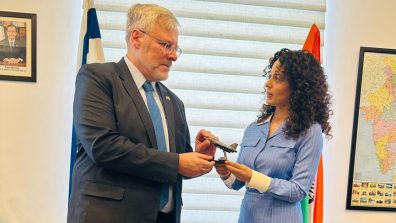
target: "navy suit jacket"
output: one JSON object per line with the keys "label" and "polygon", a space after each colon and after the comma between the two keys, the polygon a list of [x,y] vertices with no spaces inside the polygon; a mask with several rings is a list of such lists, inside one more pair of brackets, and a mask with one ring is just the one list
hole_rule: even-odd
{"label": "navy suit jacket", "polygon": [[177,173],[178,167],[178,153],[191,152],[190,137],[185,115],[184,105],[179,98],[161,83],[156,84],[165,112],[168,128],[170,152],[162,152],[157,149],[154,128],[148,110],[124,60],[117,63],[93,64],[85,65],[81,68],[77,76],[73,111],[78,147],[78,152],[73,174],[72,191],[69,203],[68,222],[105,223],[113,222],[122,223],[155,223],[159,208],[161,188],[162,184],[173,185],[176,217],[175,222],[179,223],[182,203],[181,197],[182,185],[182,176]]}

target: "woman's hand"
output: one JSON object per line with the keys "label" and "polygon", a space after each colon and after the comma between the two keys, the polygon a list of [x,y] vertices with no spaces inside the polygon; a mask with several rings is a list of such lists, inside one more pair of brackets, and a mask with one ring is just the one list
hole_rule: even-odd
{"label": "woman's hand", "polygon": [[[252,169],[242,164],[241,164],[228,160],[226,161],[225,162],[225,167],[233,174],[234,174],[237,179],[244,182],[250,182],[250,180],[252,176]],[[217,171],[217,166],[216,169]]]}
{"label": "woman's hand", "polygon": [[228,179],[231,174],[231,172],[226,168],[225,164],[219,163],[214,165],[216,166],[215,167],[216,171],[220,176],[222,180],[224,180]]}

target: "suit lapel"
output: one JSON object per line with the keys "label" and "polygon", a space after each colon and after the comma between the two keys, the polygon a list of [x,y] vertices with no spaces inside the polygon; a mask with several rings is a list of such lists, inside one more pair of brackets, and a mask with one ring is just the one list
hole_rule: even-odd
{"label": "suit lapel", "polygon": [[125,59],[121,59],[116,65],[118,69],[118,73],[125,89],[131,98],[140,117],[146,129],[151,143],[154,148],[157,148],[157,146],[154,127],[152,123],[151,118],[148,111],[146,106],[136,85],[124,60]]}
{"label": "suit lapel", "polygon": [[167,123],[169,143],[170,151],[176,153],[175,138],[175,124],[174,120],[173,103],[170,96],[169,97],[168,91],[164,86],[162,83],[157,83],[157,89],[159,93],[164,109],[166,119]]}

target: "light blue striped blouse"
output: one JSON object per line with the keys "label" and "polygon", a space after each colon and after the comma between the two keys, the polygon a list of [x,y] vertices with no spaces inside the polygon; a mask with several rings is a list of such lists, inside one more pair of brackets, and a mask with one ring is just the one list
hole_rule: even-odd
{"label": "light blue striped blouse", "polygon": [[[307,194],[316,174],[317,169],[323,145],[323,139],[321,125],[315,124],[310,127],[305,135],[301,136],[296,140],[292,139],[287,139],[285,133],[282,131],[284,124],[278,128],[272,136],[268,137],[269,126],[270,122],[267,121],[262,123],[253,123],[249,125],[245,131],[241,146],[241,150],[237,162],[241,163],[261,173],[271,177],[271,183],[267,191],[262,193],[252,188],[247,188],[241,206],[239,219],[238,223],[302,223],[302,214],[300,202]],[[246,184],[237,180],[232,185],[233,189],[238,190]]]}

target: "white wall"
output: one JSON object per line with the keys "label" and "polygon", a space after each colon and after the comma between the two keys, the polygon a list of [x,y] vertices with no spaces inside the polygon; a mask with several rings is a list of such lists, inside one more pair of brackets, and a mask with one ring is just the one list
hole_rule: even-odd
{"label": "white wall", "polygon": [[[39,0],[1,0],[1,10],[36,13],[38,20],[37,73],[38,79],[37,83],[0,81],[0,223],[51,223],[66,222],[68,184],[73,91],[81,10],[81,0],[59,0],[55,1]],[[373,1],[369,0],[332,0],[327,3],[324,61],[335,100],[333,121],[334,125],[334,138],[328,144],[324,153],[325,161],[325,223],[347,223],[396,222],[396,213],[386,212],[348,211],[345,208],[355,90],[357,74],[359,46],[396,48],[396,13],[396,1],[392,0]]]}
{"label": "white wall", "polygon": [[376,212],[349,210],[345,210],[351,144],[356,84],[358,68],[359,51],[361,46],[385,48],[391,48],[396,49],[396,27],[394,23],[396,16],[394,12],[396,8],[396,1],[392,0],[382,0],[378,1],[366,0],[328,0],[327,5],[324,58],[325,69],[329,77],[331,88],[335,98],[333,123],[334,137],[328,144],[324,154],[325,162],[324,166],[325,170],[325,211],[324,215],[325,223],[370,223],[375,222],[392,223],[396,222],[396,212]]}
{"label": "white wall", "polygon": [[0,223],[52,223],[65,222],[67,209],[70,145],[72,118],[72,104],[74,89],[74,78],[76,71],[76,60],[81,14],[81,0],[1,0],[1,11],[16,11],[37,14],[37,83],[0,81]]}

